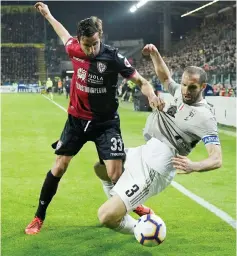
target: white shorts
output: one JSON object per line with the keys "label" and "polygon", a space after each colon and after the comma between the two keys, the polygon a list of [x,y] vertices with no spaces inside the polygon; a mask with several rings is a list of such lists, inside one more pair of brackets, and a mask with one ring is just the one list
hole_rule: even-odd
{"label": "white shorts", "polygon": [[149,198],[159,193],[163,190],[170,184],[173,179],[175,175],[175,170],[171,161],[175,153],[172,149],[162,142],[154,138],[153,138],[146,143],[146,144],[139,147],[133,148],[129,148],[127,153],[126,160],[124,167],[125,169],[122,175],[114,187],[110,192],[111,196],[112,195],[118,194],[123,201],[127,209],[127,213],[133,210],[139,205],[142,204]]}

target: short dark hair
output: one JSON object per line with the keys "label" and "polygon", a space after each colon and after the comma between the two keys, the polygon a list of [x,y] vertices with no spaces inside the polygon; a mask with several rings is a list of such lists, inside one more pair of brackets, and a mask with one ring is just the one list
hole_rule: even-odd
{"label": "short dark hair", "polygon": [[103,33],[102,26],[102,20],[95,16],[92,16],[92,17],[82,20],[78,23],[77,30],[77,37],[80,41],[80,37],[84,36],[86,37],[90,37],[94,35],[94,34],[98,32],[99,33],[99,37],[102,38]]}
{"label": "short dark hair", "polygon": [[196,66],[189,66],[185,68],[184,71],[185,72],[192,75],[197,74],[201,77],[199,77],[199,82],[200,84],[207,83],[207,75],[205,71],[201,68]]}

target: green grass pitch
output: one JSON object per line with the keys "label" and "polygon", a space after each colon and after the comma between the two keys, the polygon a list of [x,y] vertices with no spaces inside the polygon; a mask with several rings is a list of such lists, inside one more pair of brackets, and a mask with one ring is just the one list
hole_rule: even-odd
{"label": "green grass pitch", "polygon": [[[67,114],[42,96],[37,94],[7,94],[1,95],[2,113],[1,167],[2,173],[1,242],[2,256],[128,256],[200,256],[236,256],[236,234],[233,228],[210,212],[170,186],[159,195],[148,200],[147,205],[153,208],[163,219],[167,226],[167,237],[163,244],[154,248],[146,248],[137,243],[133,236],[119,234],[100,226],[97,217],[97,209],[106,199],[100,183],[93,171],[93,165],[98,158],[93,143],[87,143],[79,154],[74,159],[60,183],[58,192],[48,209],[47,217],[40,234],[33,236],[24,235],[24,228],[31,220],[35,212],[42,183],[55,158],[51,145],[59,137],[65,122]],[[222,133],[220,137],[223,149],[223,168],[212,172],[197,174],[176,176],[175,180],[194,193],[226,212],[232,217],[236,219],[236,138]],[[143,144],[142,130],[148,113],[134,112],[129,104],[122,104],[119,110],[123,136],[126,147],[137,146]],[[202,159],[206,157],[205,147],[200,143],[190,156],[194,160]],[[68,103],[64,96],[55,96],[55,101],[66,108]]]}

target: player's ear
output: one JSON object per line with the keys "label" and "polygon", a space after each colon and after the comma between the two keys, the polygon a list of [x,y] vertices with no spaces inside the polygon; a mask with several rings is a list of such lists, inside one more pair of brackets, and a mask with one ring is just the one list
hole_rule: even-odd
{"label": "player's ear", "polygon": [[207,85],[207,83],[203,83],[202,85],[201,83],[201,90],[205,90],[205,89]]}

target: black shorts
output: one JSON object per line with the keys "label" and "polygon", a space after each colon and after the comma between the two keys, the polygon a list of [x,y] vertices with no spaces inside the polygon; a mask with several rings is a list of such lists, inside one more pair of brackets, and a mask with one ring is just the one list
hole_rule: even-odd
{"label": "black shorts", "polygon": [[60,140],[52,144],[52,146],[55,150],[55,154],[59,155],[72,156],[76,155],[87,141],[92,141],[95,143],[99,157],[100,159],[104,160],[121,159],[121,160],[125,159],[124,145],[121,134],[120,125],[120,120],[118,114],[115,114],[112,119],[105,121],[96,121],[94,120],[90,121],[76,118],[69,114],[65,126],[61,135]]}
{"label": "black shorts", "polygon": [[46,89],[46,91],[47,93],[52,92],[52,87],[50,87]]}

